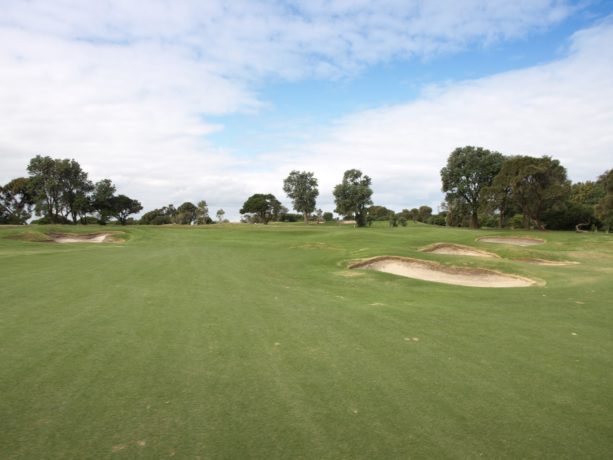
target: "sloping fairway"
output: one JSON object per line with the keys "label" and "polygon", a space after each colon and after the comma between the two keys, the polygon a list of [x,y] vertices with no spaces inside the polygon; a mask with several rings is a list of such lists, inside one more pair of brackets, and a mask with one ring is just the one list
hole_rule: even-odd
{"label": "sloping fairway", "polygon": [[[610,458],[613,446],[613,236],[602,234],[538,233],[547,243],[529,248],[474,242],[480,236],[516,235],[510,232],[456,230],[424,226],[358,229],[347,226],[215,225],[202,228],[126,228],[126,242],[113,244],[61,244],[4,238],[22,232],[101,232],[104,227],[0,228],[0,459],[112,458],[297,458],[320,459],[359,458]],[[485,289],[438,284],[381,273],[346,269],[349,261],[383,254],[419,258],[457,266],[488,268],[544,281],[545,285],[518,289]],[[499,254],[500,258],[482,258],[423,253],[418,249],[438,241],[468,245]],[[577,266],[539,266],[512,259],[576,260]]]}

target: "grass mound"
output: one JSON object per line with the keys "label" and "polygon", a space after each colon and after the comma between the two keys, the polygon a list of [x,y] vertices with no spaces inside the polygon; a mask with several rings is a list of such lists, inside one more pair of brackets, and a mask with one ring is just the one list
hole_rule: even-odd
{"label": "grass mound", "polygon": [[479,250],[469,246],[447,243],[436,243],[420,249],[421,252],[426,252],[439,254],[469,256],[481,257],[498,258],[498,255],[487,251]]}
{"label": "grass mound", "polygon": [[526,246],[539,245],[545,243],[545,240],[537,238],[527,237],[515,237],[497,236],[487,237],[479,237],[476,241],[488,243],[504,244],[522,246]]}

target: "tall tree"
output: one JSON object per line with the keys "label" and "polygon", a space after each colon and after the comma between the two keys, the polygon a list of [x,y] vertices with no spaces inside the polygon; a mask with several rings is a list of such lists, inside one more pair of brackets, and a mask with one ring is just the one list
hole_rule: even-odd
{"label": "tall tree", "polygon": [[14,179],[5,185],[0,187],[0,224],[14,224],[19,225],[26,224],[31,215],[32,207],[34,203],[30,192],[29,179],[23,177]]}
{"label": "tall tree", "polygon": [[358,227],[364,227],[367,223],[367,206],[372,204],[371,196],[373,192],[370,187],[371,183],[370,177],[362,174],[360,170],[354,169],[345,171],[342,183],[335,186],[333,193],[335,197],[336,208],[335,212],[344,216],[354,216]]}
{"label": "tall tree", "polygon": [[442,191],[447,193],[447,198],[461,197],[468,206],[471,212],[471,218],[470,225],[472,229],[480,226],[478,213],[481,205],[481,193],[484,188],[490,186],[494,178],[500,170],[504,159],[502,154],[484,149],[480,147],[467,146],[460,148],[456,148],[448,158],[447,164],[441,171]]}
{"label": "tall tree", "polygon": [[262,223],[266,224],[277,217],[282,205],[273,194],[254,194],[245,201],[240,211],[241,214],[248,214],[252,213],[256,215]]}
{"label": "tall tree", "polygon": [[293,170],[284,181],[283,190],[292,200],[294,210],[303,214],[304,222],[306,225],[308,222],[308,216],[316,209],[316,199],[319,194],[317,186],[319,183],[312,172],[299,171]]}
{"label": "tall tree", "polygon": [[88,197],[90,193],[94,190],[94,186],[88,178],[87,172],[83,171],[79,163],[74,160],[55,160],[57,164],[57,169],[62,185],[62,192],[61,201],[65,209],[66,214],[70,216],[75,225],[80,217],[85,216],[90,210],[90,201]]}
{"label": "tall tree", "polygon": [[35,206],[35,212],[37,216],[43,215],[50,223],[60,223],[66,220],[62,216],[63,207],[62,198],[64,189],[58,166],[58,161],[48,156],[38,155],[31,159],[27,169],[30,176],[30,187]]}
{"label": "tall tree", "polygon": [[606,193],[600,200],[596,206],[596,211],[597,217],[604,223],[607,233],[613,225],[613,168],[600,176],[597,182],[601,183]]}
{"label": "tall tree", "polygon": [[111,179],[103,179],[95,184],[91,200],[91,208],[97,215],[99,223],[105,225],[113,214],[113,198],[116,191],[116,187],[112,183]]}
{"label": "tall tree", "polygon": [[225,211],[222,209],[220,209],[216,211],[216,216],[218,220],[219,223],[223,222],[225,214]]}
{"label": "tall tree", "polygon": [[207,204],[205,200],[202,200],[197,203],[196,218],[196,223],[199,225],[212,223],[212,219],[209,216],[209,209]]}
{"label": "tall tree", "polygon": [[174,222],[177,224],[186,225],[190,225],[197,222],[198,214],[198,207],[190,202],[184,202],[177,208],[176,213],[174,217]]}
{"label": "tall tree", "polygon": [[515,156],[506,159],[499,173],[493,182],[493,186],[498,189],[508,187],[511,191],[512,200],[520,209],[524,217],[523,222],[526,229],[533,224],[540,229],[544,229],[542,218],[545,211],[550,210],[563,203],[569,192],[569,182],[566,175],[566,171],[559,161],[547,156],[539,158],[524,156]]}

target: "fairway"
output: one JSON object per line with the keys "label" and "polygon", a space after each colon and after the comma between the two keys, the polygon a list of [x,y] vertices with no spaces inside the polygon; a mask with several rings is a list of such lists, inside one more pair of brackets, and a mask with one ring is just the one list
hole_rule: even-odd
{"label": "fairway", "polygon": [[[559,458],[611,458],[613,451],[613,236],[605,233],[537,232],[455,229],[416,224],[403,228],[288,224],[254,225],[221,224],[194,227],[98,226],[0,227],[0,459],[160,458],[231,459]],[[384,255],[412,258],[468,269],[488,269],[539,281],[530,287],[497,289],[446,285],[367,270],[348,270],[350,262]],[[61,244],[41,241],[36,232],[79,233],[112,232],[116,242]],[[496,256],[486,257],[420,251],[437,243],[464,246]],[[485,236],[537,237],[546,242],[529,247],[476,241]],[[568,265],[528,263],[532,260],[576,262]]]}

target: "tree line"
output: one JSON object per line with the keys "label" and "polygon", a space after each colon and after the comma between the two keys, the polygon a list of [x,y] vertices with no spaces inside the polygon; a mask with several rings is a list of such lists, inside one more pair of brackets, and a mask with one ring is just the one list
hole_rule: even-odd
{"label": "tree line", "polygon": [[66,159],[54,159],[48,156],[39,155],[31,159],[27,167],[29,177],[19,177],[0,187],[0,224],[26,224],[33,215],[40,217],[33,222],[44,224],[83,224],[92,223],[107,224],[112,217],[125,226],[130,215],[142,211],[141,202],[122,194],[117,195],[115,186],[109,178],[93,183],[77,161]]}
{"label": "tree line", "polygon": [[[388,221],[390,226],[407,225],[408,221],[439,225],[478,228],[482,226],[545,229],[609,229],[613,224],[613,169],[606,171],[594,181],[571,183],[559,161],[550,157],[508,156],[479,147],[468,146],[455,148],[440,173],[445,200],[436,214],[426,205],[398,212],[372,203],[371,177],[356,169],[345,170],[341,183],[334,187],[335,212],[345,220],[354,220],[357,227],[365,227],[377,221]],[[14,179],[0,188],[0,224],[25,224],[35,215],[34,223],[75,224],[99,223],[104,225],[114,218],[120,224],[136,223],[148,225],[178,224],[187,225],[203,225],[226,221],[224,209],[217,210],[213,220],[205,199],[195,203],[185,202],[176,207],[172,204],[146,212],[139,220],[129,217],[144,209],[139,201],[117,193],[109,178],[93,183],[76,160],[56,159],[39,155],[31,159],[27,169],[29,176]],[[240,210],[243,222],[267,224],[272,221],[294,222],[298,220],[324,222],[334,220],[334,214],[316,208],[316,200],[319,195],[318,182],[313,172],[293,170],[283,181],[283,189],[297,213],[292,213],[272,194],[255,193],[247,199]]]}
{"label": "tree line", "polygon": [[613,224],[613,169],[604,172],[594,181],[572,183],[567,177],[566,170],[559,161],[549,156],[535,157],[519,155],[508,156],[479,147],[468,146],[455,149],[449,156],[446,165],[441,171],[442,191],[446,193],[444,206],[446,225],[478,228],[483,225],[502,228],[510,226],[515,227],[562,230],[567,229],[601,228],[608,230]]}

